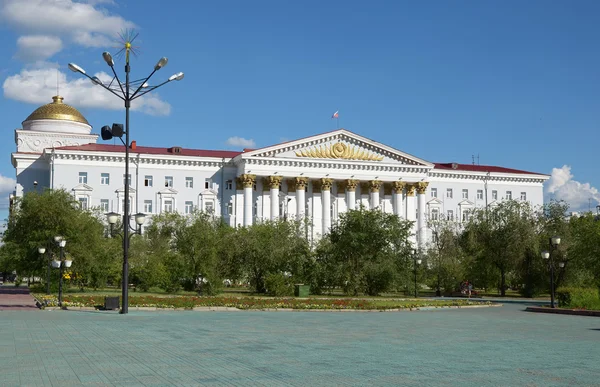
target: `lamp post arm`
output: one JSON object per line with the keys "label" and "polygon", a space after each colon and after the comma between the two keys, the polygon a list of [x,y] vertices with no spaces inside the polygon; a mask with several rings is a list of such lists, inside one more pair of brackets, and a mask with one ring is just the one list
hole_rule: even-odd
{"label": "lamp post arm", "polygon": [[130,98],[131,99],[133,100],[143,87],[146,83],[154,74],[157,70],[158,69],[154,69],[147,78],[145,78],[143,82],[140,85],[135,91]]}
{"label": "lamp post arm", "polygon": [[119,86],[122,92],[123,96],[126,96],[125,89],[124,91],[122,83],[120,80],[117,73],[116,72],[114,68],[114,65],[112,65],[110,66],[115,78],[116,79]]}
{"label": "lamp post arm", "polygon": [[[133,98],[131,99],[136,99],[148,93],[153,91],[162,86],[170,82],[171,81],[167,80],[155,86],[149,87],[147,91],[146,89],[145,91],[140,93]],[[137,94],[137,91],[136,92]]]}
{"label": "lamp post arm", "polygon": [[[93,83],[98,85],[102,87],[110,92],[119,98],[123,100],[124,100],[124,97],[120,95],[105,85],[101,83],[96,83],[96,81],[91,77],[87,74],[82,74],[86,77],[92,81]],[[120,81],[119,84],[120,86]]]}

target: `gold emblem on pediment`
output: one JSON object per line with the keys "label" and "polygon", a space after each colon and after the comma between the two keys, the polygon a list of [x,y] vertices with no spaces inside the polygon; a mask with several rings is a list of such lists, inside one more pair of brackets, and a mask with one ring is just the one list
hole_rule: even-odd
{"label": "gold emblem on pediment", "polygon": [[317,146],[311,149],[303,149],[295,152],[297,157],[321,158],[338,159],[358,160],[365,161],[382,161],[384,157],[363,149],[361,149],[355,146],[351,146],[341,142],[337,143],[324,146]]}

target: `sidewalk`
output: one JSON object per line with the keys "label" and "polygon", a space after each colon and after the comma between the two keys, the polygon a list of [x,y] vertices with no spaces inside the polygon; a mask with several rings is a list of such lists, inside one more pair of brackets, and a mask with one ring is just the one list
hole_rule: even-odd
{"label": "sidewalk", "polygon": [[4,285],[0,286],[0,311],[7,310],[39,310],[36,305],[34,298],[30,294],[28,287],[16,287],[11,284],[9,285]]}

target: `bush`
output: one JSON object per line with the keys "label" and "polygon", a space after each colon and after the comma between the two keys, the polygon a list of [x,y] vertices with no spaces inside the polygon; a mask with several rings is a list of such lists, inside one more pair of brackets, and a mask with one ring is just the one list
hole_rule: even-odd
{"label": "bush", "polygon": [[585,309],[600,310],[600,297],[597,289],[591,288],[561,288],[557,290],[558,307]]}
{"label": "bush", "polygon": [[277,297],[288,296],[293,296],[293,288],[289,280],[281,273],[276,274],[270,274],[266,277],[265,282],[265,286],[269,295]]}

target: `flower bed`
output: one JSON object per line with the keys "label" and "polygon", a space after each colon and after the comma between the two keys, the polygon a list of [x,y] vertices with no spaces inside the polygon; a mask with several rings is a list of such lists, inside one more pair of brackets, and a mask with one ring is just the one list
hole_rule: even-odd
{"label": "flower bed", "polygon": [[[187,296],[168,296],[164,297],[150,296],[136,296],[129,296],[129,307],[136,307],[174,308],[189,309],[196,307],[228,307],[246,310],[277,309],[288,309],[311,310],[317,309],[340,310],[374,310],[407,309],[429,307],[441,307],[479,305],[489,305],[491,302],[479,302],[471,300],[385,300],[371,299],[339,299],[317,298],[302,299],[292,298],[278,298],[230,297],[223,296],[211,297]],[[94,307],[101,308],[104,304],[104,296],[96,295],[91,296],[81,295],[68,295],[63,297],[63,306],[70,307]],[[34,295],[44,306],[58,306],[57,296]]]}

